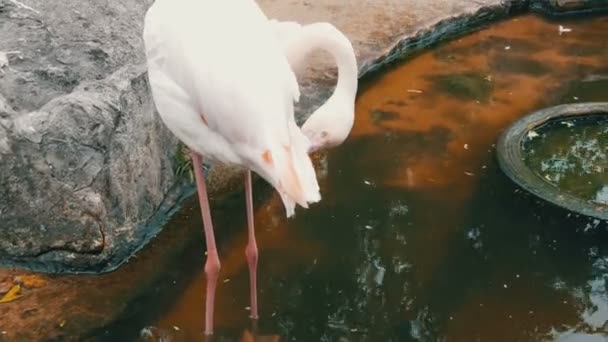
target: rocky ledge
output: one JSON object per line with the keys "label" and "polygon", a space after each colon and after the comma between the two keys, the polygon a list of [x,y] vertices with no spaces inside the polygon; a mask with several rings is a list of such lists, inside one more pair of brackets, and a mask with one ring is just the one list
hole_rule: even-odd
{"label": "rocky ledge", "polygon": [[608,1],[604,0],[532,0],[530,6],[533,11],[539,12],[553,17],[568,16],[590,13],[608,12]]}

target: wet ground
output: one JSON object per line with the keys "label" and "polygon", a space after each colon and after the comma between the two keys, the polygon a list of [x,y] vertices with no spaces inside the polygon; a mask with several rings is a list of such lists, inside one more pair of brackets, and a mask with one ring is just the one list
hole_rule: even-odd
{"label": "wet ground", "polygon": [[526,162],[538,176],[561,190],[588,201],[608,205],[608,113],[605,115],[574,119],[554,120],[534,130],[533,134],[529,135],[525,143],[527,158]]}
{"label": "wet ground", "polygon": [[[529,15],[501,23],[418,56],[365,84],[357,101],[357,118],[350,140],[318,159],[323,201],[308,210],[299,210],[295,219],[286,220],[278,197],[261,184],[255,189],[259,258],[260,335],[281,337],[283,341],[502,341],[577,340],[602,341],[608,339],[608,224],[569,214],[519,190],[497,167],[494,144],[501,131],[520,116],[545,106],[580,101],[608,101],[608,89],[603,77],[608,76],[608,17],[570,22],[550,22]],[[205,283],[202,226],[194,198],[157,239],[131,263],[111,274],[95,277],[56,277],[49,281],[65,282],[65,290],[91,291],[91,302],[86,311],[101,306],[116,307],[121,319],[96,331],[90,339],[133,341],[144,335],[143,340],[160,340],[160,335],[171,336],[175,342],[202,340]],[[244,252],[246,228],[243,198],[238,196],[213,209],[222,266],[215,309],[217,341],[239,340],[250,327],[248,316],[248,275]],[[61,322],[61,310],[71,310],[56,303],[62,295],[41,290],[12,302],[14,310],[42,304],[57,306],[53,318],[69,332],[71,322]],[[134,302],[108,302],[109,294],[137,290],[140,298]],[[0,314],[8,318],[11,312],[0,305]],[[573,30],[559,34],[559,23]]]}

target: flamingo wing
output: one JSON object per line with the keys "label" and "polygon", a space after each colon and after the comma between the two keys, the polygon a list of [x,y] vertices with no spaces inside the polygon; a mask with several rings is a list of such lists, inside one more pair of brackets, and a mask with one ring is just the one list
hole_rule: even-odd
{"label": "flamingo wing", "polygon": [[[150,40],[156,40],[163,45],[156,49],[152,46],[148,50],[163,55],[156,58],[161,63],[156,63],[161,72],[189,95],[190,103],[203,115],[210,129],[217,132],[234,144],[255,142],[267,128],[286,123],[283,119],[277,118],[277,113],[284,113],[292,102],[298,87],[297,82],[276,41],[272,39],[263,14],[257,5],[251,0],[240,0],[228,2],[214,2],[195,0],[171,0],[159,5],[146,18]],[[248,63],[242,63],[245,57]]]}

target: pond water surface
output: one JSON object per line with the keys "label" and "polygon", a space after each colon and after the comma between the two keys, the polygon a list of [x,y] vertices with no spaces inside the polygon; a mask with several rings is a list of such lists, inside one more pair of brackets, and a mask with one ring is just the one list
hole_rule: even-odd
{"label": "pond water surface", "polygon": [[553,120],[532,131],[535,134],[529,134],[524,144],[526,152],[526,162],[538,176],[561,190],[588,201],[608,205],[608,113],[602,115],[580,118]]}
{"label": "pond water surface", "polygon": [[[546,106],[579,101],[608,101],[608,17],[557,23],[526,15],[496,25],[416,56],[363,86],[356,104],[356,122],[351,136],[345,144],[319,157],[319,176],[324,200],[308,210],[298,210],[295,219],[286,220],[278,197],[264,186],[256,188],[256,222],[260,255],[259,274],[260,336],[280,336],[282,341],[605,341],[608,337],[608,238],[606,223],[573,215],[520,191],[497,167],[494,145],[501,131],[520,116]],[[164,235],[189,235],[191,240],[172,262],[161,265],[167,274],[136,302],[129,304],[128,315],[99,333],[98,340],[135,340],[142,332],[170,336],[176,341],[197,341],[203,337],[205,284],[202,225],[194,199],[149,248],[162,248]],[[243,196],[238,196],[214,211],[222,266],[215,308],[217,341],[240,340],[250,326],[248,315],[248,273],[244,253],[246,227]],[[572,32],[558,33],[558,24],[572,28]]]}

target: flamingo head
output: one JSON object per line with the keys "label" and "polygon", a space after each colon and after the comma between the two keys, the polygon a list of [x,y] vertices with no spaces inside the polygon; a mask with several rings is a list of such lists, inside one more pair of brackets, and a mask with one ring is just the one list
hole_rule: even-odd
{"label": "flamingo head", "polygon": [[350,101],[340,101],[339,98],[330,98],[326,103],[314,111],[302,126],[302,131],[309,140],[311,144],[310,152],[337,146],[343,143],[349,135],[354,122],[354,104]]}

